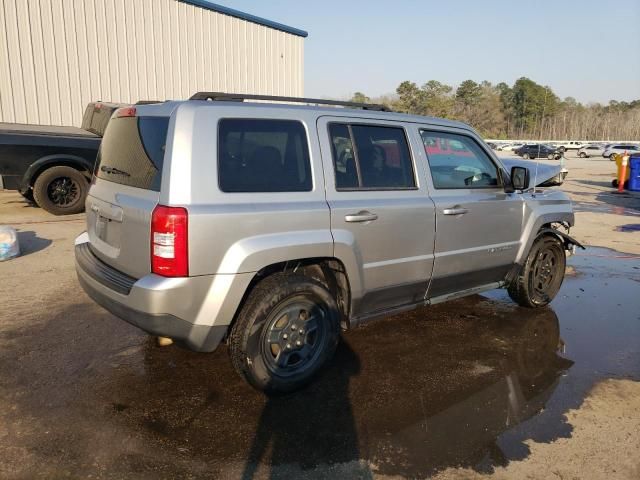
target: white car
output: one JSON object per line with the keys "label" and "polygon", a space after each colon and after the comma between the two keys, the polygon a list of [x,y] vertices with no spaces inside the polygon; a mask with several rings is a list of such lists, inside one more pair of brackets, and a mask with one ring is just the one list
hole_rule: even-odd
{"label": "white car", "polygon": [[583,145],[582,142],[578,141],[567,141],[569,142],[564,142],[559,145],[560,147],[565,149],[566,150],[576,150],[580,149]]}
{"label": "white car", "polygon": [[635,153],[640,151],[640,147],[638,145],[626,144],[613,144],[606,148],[602,154],[603,157],[608,158],[613,161],[615,160],[614,155],[617,154],[623,154],[626,152],[630,154]]}
{"label": "white car", "polygon": [[509,144],[502,147],[501,150],[504,151],[509,151],[513,152],[516,149],[524,145],[524,143],[512,143],[514,144]]}
{"label": "white car", "polygon": [[585,145],[578,150],[578,156],[581,158],[585,158],[597,156],[601,156],[605,149],[604,145],[596,144],[588,144],[590,145]]}

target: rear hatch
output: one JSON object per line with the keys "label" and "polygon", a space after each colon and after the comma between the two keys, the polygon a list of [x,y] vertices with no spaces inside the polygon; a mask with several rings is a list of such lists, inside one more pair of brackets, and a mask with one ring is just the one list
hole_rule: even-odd
{"label": "rear hatch", "polygon": [[114,268],[135,278],[140,278],[150,273],[150,236],[152,212],[158,203],[169,117],[165,116],[136,116],[135,108],[130,107],[118,111],[108,124],[97,158],[93,182],[87,200],[87,228],[92,252],[103,261]]}

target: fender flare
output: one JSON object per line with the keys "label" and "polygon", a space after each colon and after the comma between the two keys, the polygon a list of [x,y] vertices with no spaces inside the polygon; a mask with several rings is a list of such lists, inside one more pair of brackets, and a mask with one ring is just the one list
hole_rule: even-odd
{"label": "fender flare", "polygon": [[21,186],[24,191],[33,185],[33,179],[40,173],[50,167],[56,165],[62,165],[76,167],[91,173],[93,169],[94,163],[80,156],[65,154],[52,154],[40,158],[30,165],[22,177]]}
{"label": "fender flare", "polygon": [[572,246],[576,246],[582,248],[580,249],[586,250],[586,247],[572,237],[565,233],[553,228],[542,228],[538,233],[537,238],[542,235],[546,233],[554,234],[555,235],[560,236],[567,250],[571,249]]}

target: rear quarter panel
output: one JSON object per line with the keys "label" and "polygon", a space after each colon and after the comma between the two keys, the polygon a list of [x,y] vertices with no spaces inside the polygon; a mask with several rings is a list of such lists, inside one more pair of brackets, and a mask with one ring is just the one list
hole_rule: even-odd
{"label": "rear quarter panel", "polygon": [[[186,207],[189,212],[189,266],[191,275],[228,274],[255,272],[271,264],[299,258],[333,257],[333,239],[331,235],[329,210],[324,194],[324,177],[315,127],[316,115],[308,111],[293,111],[279,108],[244,108],[240,105],[229,106],[222,103],[186,102],[177,108],[170,123],[160,199],[161,204]],[[312,190],[307,192],[247,193],[224,193],[218,187],[218,123],[221,118],[256,118],[294,120],[300,121],[305,128],[311,163]]]}

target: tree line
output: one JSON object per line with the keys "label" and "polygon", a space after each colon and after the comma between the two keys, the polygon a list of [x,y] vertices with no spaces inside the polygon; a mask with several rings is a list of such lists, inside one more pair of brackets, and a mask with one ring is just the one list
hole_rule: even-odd
{"label": "tree line", "polygon": [[488,81],[476,82],[472,80],[465,80],[456,88],[432,79],[421,86],[406,80],[396,88],[396,95],[371,99],[361,92],[355,92],[351,101],[381,103],[398,112],[434,116],[462,121],[471,125],[486,138],[500,139],[515,138],[558,140],[568,139],[587,140],[640,140],[640,99],[629,102],[610,101],[608,106],[593,102],[585,106],[571,97],[560,99],[550,87],[541,85],[526,77],[521,77],[511,87],[503,82],[495,85]]}

